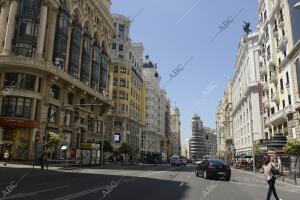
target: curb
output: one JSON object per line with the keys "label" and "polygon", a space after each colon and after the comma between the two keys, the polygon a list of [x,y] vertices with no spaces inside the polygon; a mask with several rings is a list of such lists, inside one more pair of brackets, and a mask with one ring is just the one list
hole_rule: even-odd
{"label": "curb", "polygon": [[[242,173],[244,173],[250,175],[254,175],[261,178],[264,178],[264,176],[256,173],[245,171],[237,169],[231,168],[232,171],[236,171]],[[297,185],[290,183],[281,181],[283,180],[278,179],[276,180],[277,184],[279,181],[279,183],[295,187],[300,188],[300,186],[298,185]]]}

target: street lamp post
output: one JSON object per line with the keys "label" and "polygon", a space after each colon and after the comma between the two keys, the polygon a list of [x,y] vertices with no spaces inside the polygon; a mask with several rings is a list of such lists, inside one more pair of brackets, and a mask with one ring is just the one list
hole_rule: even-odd
{"label": "street lamp post", "polygon": [[45,165],[44,160],[46,147],[48,138],[47,129],[50,122],[53,117],[57,112],[68,107],[83,106],[103,106],[103,104],[75,104],[73,105],[66,105],[59,108],[55,110],[56,111],[52,113],[48,119],[45,126],[45,132],[44,130],[45,135],[43,139],[44,141],[43,148],[42,159],[41,168],[43,171],[44,167],[44,163]]}

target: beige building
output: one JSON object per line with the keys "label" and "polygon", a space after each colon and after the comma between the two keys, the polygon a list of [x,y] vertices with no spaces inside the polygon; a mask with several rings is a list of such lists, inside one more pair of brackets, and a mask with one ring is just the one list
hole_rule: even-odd
{"label": "beige building", "polygon": [[296,44],[300,37],[300,29],[298,23],[300,19],[300,11],[294,5],[299,1],[293,0],[275,0],[271,1],[267,0],[259,0],[258,15],[260,22],[259,26],[260,36],[259,40],[262,49],[259,60],[263,82],[264,82],[264,100],[263,100],[265,109],[264,114],[265,124],[264,131],[266,140],[277,133],[281,133],[290,138],[299,138],[299,105],[299,83],[297,77],[299,61],[296,56],[297,48],[298,48]]}
{"label": "beige building", "polygon": [[226,91],[225,89],[224,95],[220,102],[220,103],[217,108],[216,119],[216,124],[217,144],[217,150],[219,154],[231,149],[231,145],[233,140],[233,134],[232,107],[232,82],[233,81],[229,80],[227,86]]}
{"label": "beige building", "polygon": [[[89,161],[95,162],[99,161],[99,146],[95,144],[102,140],[106,111],[112,104],[108,93],[109,49],[114,32],[110,10],[111,0],[72,1],[68,0],[5,0],[0,2],[0,26],[2,30],[0,34],[0,114],[0,157],[5,149],[9,149],[14,160],[30,160],[34,159],[35,145],[41,154],[46,123],[49,118],[48,133],[54,132],[59,134],[62,140],[59,146],[67,146],[70,151],[70,157],[80,159],[80,149],[86,149]],[[73,106],[77,104],[101,104],[101,106]],[[60,158],[60,148],[54,152],[56,158]],[[56,112],[61,106],[66,106],[66,108]]]}
{"label": "beige building", "polygon": [[178,107],[176,107],[171,111],[170,118],[170,128],[172,136],[171,145],[171,151],[172,155],[180,155],[181,151],[181,126],[180,111]]}
{"label": "beige building", "polygon": [[134,159],[138,158],[140,154],[141,131],[144,125],[145,117],[145,89],[142,75],[143,59],[143,53],[144,49],[142,43],[132,43],[130,37],[130,22],[129,18],[121,15],[113,14],[113,22],[116,34],[112,42],[111,56],[112,60],[110,71],[112,88],[110,87],[114,105],[108,116],[107,127],[107,131],[109,134],[107,140],[110,141],[114,148],[119,148],[122,143],[126,143],[133,149]]}

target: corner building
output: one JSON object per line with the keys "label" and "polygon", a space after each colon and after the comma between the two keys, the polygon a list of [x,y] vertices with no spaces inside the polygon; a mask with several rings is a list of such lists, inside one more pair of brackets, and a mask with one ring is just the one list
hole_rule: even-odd
{"label": "corner building", "polygon": [[[63,141],[57,146],[66,145],[70,151],[70,158],[77,158],[76,151],[86,143],[98,143],[103,136],[103,129],[106,111],[112,104],[108,94],[109,64],[110,60],[108,48],[111,44],[112,37],[114,33],[110,9],[111,4],[110,0],[5,0],[0,2],[0,25],[1,29],[0,38],[0,142],[0,158],[4,149],[9,149],[13,160],[34,160],[35,145],[37,152],[41,153],[46,123],[50,115],[54,113],[59,107],[78,104],[103,104],[99,107],[81,106],[71,106],[59,111],[51,118],[48,128],[49,132],[59,133]],[[54,157],[60,158],[60,148],[54,151]]]}

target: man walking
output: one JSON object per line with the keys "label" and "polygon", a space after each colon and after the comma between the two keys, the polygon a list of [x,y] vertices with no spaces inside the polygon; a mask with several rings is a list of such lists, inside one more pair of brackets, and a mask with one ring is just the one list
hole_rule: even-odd
{"label": "man walking", "polygon": [[9,151],[7,150],[5,150],[4,157],[4,166],[7,166],[7,164],[9,160]]}

